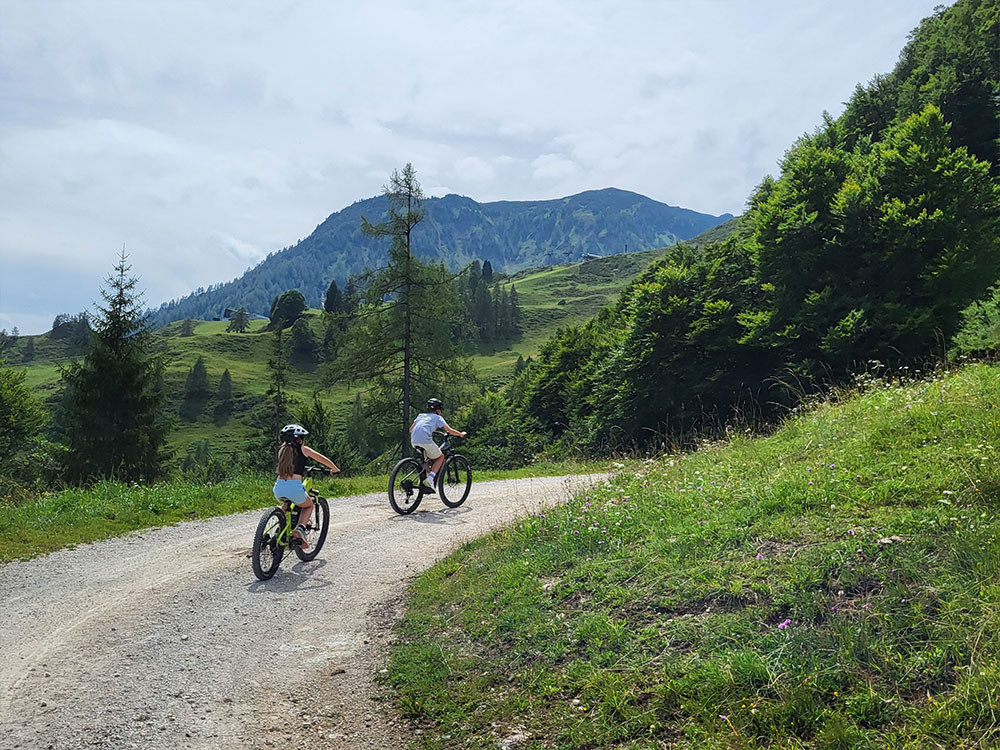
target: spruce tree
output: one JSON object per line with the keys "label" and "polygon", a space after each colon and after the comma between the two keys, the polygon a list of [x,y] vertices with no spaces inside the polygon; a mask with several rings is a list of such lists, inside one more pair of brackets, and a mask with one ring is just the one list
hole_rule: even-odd
{"label": "spruce tree", "polygon": [[245,333],[249,327],[249,319],[247,311],[245,307],[241,306],[236,312],[227,327],[226,331],[228,332]]}
{"label": "spruce tree", "polygon": [[208,378],[208,375],[203,356],[199,356],[188,374],[185,385],[184,394],[184,399],[202,399],[207,398],[211,395]]}
{"label": "spruce tree", "polygon": [[195,323],[191,318],[187,318],[182,322],[181,329],[179,335],[185,337],[193,336]]}
{"label": "spruce tree", "polygon": [[509,298],[510,312],[510,320],[511,330],[513,334],[520,333],[521,331],[522,312],[516,291],[516,288],[512,285],[510,288]]}
{"label": "spruce tree", "polygon": [[220,378],[219,385],[216,394],[215,418],[223,420],[231,413],[233,406],[233,392],[232,381],[230,372],[227,368]]}
{"label": "spruce tree", "polygon": [[493,302],[487,285],[480,279],[475,291],[473,299],[473,319],[478,329],[480,340],[484,342],[492,341],[495,324],[495,314]]}
{"label": "spruce tree", "polygon": [[105,305],[99,305],[94,321],[94,330],[82,362],[74,362],[62,370],[65,433],[69,446],[67,469],[72,479],[85,480],[109,477],[130,481],[154,479],[161,474],[169,454],[166,447],[168,424],[164,407],[164,394],[158,387],[163,364],[153,349],[152,335],[143,312],[142,299],[136,288],[138,279],[129,275],[130,268],[124,249],[101,293]]}
{"label": "spruce tree", "polygon": [[324,303],[324,310],[330,314],[338,314],[346,312],[345,300],[335,280],[332,280],[326,292]]}

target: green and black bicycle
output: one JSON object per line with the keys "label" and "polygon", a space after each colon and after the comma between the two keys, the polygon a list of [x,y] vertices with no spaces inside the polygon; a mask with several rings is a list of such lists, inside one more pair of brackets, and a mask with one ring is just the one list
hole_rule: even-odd
{"label": "green and black bicycle", "polygon": [[317,490],[313,488],[313,475],[333,475],[326,467],[311,466],[304,471],[303,484],[313,501],[313,511],[306,526],[305,545],[292,533],[298,523],[300,509],[285,499],[282,504],[265,512],[259,522],[254,536],[251,556],[252,568],[258,579],[267,580],[274,576],[287,549],[291,549],[301,561],[310,561],[315,559],[324,544],[329,528],[329,507],[327,499],[320,496]]}
{"label": "green and black bicycle", "polygon": [[449,441],[445,440],[439,447],[446,459],[436,477],[436,486],[434,491],[422,484],[433,462],[425,457],[422,451],[416,447],[417,456],[404,458],[397,463],[391,472],[388,491],[390,504],[394,511],[402,515],[409,514],[416,510],[425,494],[432,494],[436,491],[445,505],[452,508],[460,506],[467,498],[471,489],[472,475],[471,466],[467,458],[453,451]]}

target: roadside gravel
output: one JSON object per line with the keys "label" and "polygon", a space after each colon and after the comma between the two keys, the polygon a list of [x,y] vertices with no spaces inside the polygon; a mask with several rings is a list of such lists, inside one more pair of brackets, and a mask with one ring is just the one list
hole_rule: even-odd
{"label": "roadside gravel", "polygon": [[383,750],[407,747],[411,730],[387,708],[375,677],[386,664],[392,625],[401,610],[407,581],[464,542],[602,479],[593,475],[518,479],[474,484],[468,502],[458,509],[446,509],[435,496],[425,497],[420,509],[408,518],[393,514],[384,493],[331,500],[331,529],[319,557],[309,564],[287,556],[274,579],[262,583],[253,576],[247,556],[260,511],[161,528],[59,552],[33,560],[0,565],[0,748],[39,748],[259,748],[291,746],[337,750]]}

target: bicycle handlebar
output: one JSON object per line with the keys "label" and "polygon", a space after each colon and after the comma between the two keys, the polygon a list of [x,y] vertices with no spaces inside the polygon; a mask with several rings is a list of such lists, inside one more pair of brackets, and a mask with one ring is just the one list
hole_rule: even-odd
{"label": "bicycle handlebar", "polygon": [[331,476],[342,473],[341,471],[334,472],[334,471],[324,466],[314,466],[305,467],[304,474],[318,474],[326,476]]}

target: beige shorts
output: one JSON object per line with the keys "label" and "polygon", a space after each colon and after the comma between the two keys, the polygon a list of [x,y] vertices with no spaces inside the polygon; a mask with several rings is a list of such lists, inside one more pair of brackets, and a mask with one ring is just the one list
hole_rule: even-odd
{"label": "beige shorts", "polygon": [[426,458],[434,460],[441,457],[442,453],[438,445],[432,442],[428,443],[414,444],[414,448],[419,448],[423,450]]}

